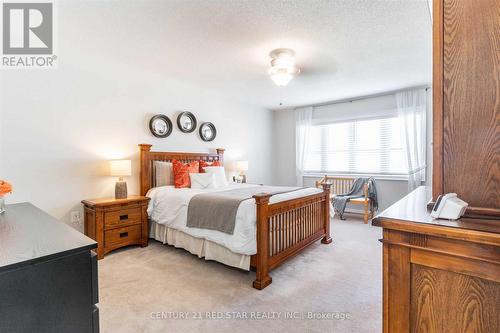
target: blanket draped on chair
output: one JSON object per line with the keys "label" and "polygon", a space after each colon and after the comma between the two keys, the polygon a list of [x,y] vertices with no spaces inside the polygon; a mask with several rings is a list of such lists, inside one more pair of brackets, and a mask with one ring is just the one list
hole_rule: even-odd
{"label": "blanket draped on chair", "polygon": [[350,189],[348,193],[335,195],[333,199],[333,204],[335,212],[339,214],[340,218],[343,219],[343,215],[348,201],[355,198],[364,198],[364,185],[368,182],[368,196],[370,199],[373,211],[375,211],[378,209],[378,205],[377,192],[374,177],[369,178],[359,178],[355,180]]}

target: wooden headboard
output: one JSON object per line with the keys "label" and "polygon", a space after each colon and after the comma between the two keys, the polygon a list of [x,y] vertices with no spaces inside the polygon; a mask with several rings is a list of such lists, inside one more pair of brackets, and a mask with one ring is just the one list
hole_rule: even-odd
{"label": "wooden headboard", "polygon": [[168,162],[174,159],[181,161],[185,163],[187,162],[200,160],[209,161],[218,161],[223,162],[223,156],[225,149],[220,148],[216,149],[216,154],[204,153],[171,152],[157,152],[151,151],[152,144],[139,144],[140,150],[140,195],[145,195],[149,189],[153,187],[153,161],[164,161]]}

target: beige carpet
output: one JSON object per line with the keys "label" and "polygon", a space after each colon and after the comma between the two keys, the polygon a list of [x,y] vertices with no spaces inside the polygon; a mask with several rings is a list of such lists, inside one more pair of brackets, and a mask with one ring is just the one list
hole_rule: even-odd
{"label": "beige carpet", "polygon": [[[273,283],[261,292],[250,287],[255,274],[231,268],[218,263],[205,261],[184,251],[152,241],[147,248],[131,247],[111,253],[99,262],[100,304],[99,302],[101,332],[260,332],[341,332],[372,333],[381,332],[381,244],[377,241],[381,236],[381,229],[364,224],[354,217],[346,221],[332,220],[332,234],[334,243],[327,245],[317,243],[272,272]],[[306,319],[311,311],[316,316],[331,316],[321,319]],[[214,318],[222,315],[230,317],[221,319]],[[348,319],[334,319],[347,315]],[[249,319],[238,319],[246,315]]]}

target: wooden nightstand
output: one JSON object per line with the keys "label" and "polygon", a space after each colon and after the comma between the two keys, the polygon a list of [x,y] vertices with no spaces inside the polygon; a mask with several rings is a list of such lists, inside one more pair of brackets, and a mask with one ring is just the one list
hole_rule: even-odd
{"label": "wooden nightstand", "polygon": [[150,198],[141,196],[130,196],[126,199],[101,199],[83,200],[84,209],[85,235],[97,241],[98,245],[97,253],[98,259],[102,259],[106,253],[121,247],[136,244],[144,247],[148,245],[148,225],[147,206]]}

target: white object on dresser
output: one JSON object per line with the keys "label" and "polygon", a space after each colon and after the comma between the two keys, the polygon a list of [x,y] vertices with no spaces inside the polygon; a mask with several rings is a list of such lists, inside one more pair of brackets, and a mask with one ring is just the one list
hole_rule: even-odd
{"label": "white object on dresser", "polygon": [[460,218],[464,214],[467,207],[468,207],[468,203],[458,198],[457,193],[449,193],[438,197],[434,206],[431,213],[431,217],[435,218],[446,219],[450,219],[455,220]]}

